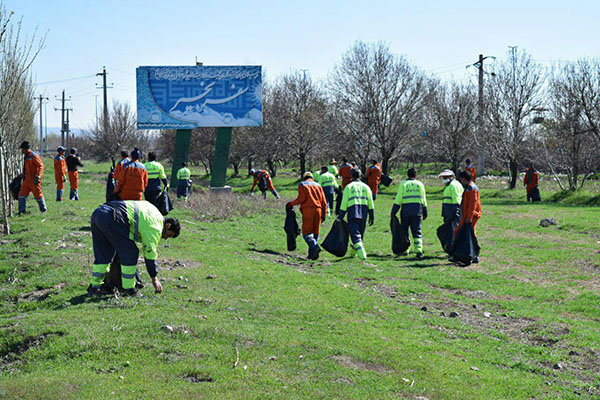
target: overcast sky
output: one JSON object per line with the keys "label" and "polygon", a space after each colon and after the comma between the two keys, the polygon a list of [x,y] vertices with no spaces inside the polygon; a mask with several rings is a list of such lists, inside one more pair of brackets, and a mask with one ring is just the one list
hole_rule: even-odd
{"label": "overcast sky", "polygon": [[[519,51],[526,50],[537,60],[546,65],[557,60],[569,60],[600,55],[600,5],[597,1],[511,0],[496,1],[427,0],[415,1],[288,1],[128,0],[115,1],[71,0],[4,0],[4,6],[22,20],[24,33],[31,36],[37,27],[38,34],[46,34],[45,46],[32,68],[38,84],[36,93],[50,98],[47,108],[49,126],[60,127],[60,113],[53,110],[61,105],[55,99],[65,89],[73,111],[71,128],[85,129],[94,122],[96,94],[100,113],[103,92],[95,87],[102,80],[94,75],[106,65],[109,81],[114,87],[108,91],[109,103],[114,100],[127,101],[135,108],[135,67],[142,65],[194,65],[196,58],[206,65],[262,65],[268,79],[295,70],[306,69],[313,78],[325,78],[347,49],[357,40],[387,42],[394,53],[403,55],[420,67],[445,79],[475,79],[475,70],[464,67],[476,60],[479,53],[506,58],[508,46],[518,46]],[[81,77],[85,78],[56,83],[47,82]]]}

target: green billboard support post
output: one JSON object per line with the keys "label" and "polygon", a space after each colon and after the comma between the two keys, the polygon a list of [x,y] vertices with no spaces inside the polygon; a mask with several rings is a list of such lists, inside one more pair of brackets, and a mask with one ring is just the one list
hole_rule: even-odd
{"label": "green billboard support post", "polygon": [[229,187],[225,186],[226,180],[226,174],[228,165],[229,153],[232,131],[232,127],[220,127],[217,131],[216,145],[214,154],[211,181],[211,190],[218,192],[225,191],[230,192],[231,190]]}
{"label": "green billboard support post", "polygon": [[188,160],[190,147],[191,135],[191,129],[176,129],[175,145],[175,149],[173,158],[173,162],[171,176],[171,189],[176,190],[178,181],[177,178],[177,172],[181,167],[181,162],[187,162]]}

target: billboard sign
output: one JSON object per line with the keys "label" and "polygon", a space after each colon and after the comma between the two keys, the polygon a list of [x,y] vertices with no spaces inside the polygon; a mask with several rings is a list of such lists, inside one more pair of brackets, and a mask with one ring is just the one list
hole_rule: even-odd
{"label": "billboard sign", "polygon": [[137,129],[192,129],[198,127],[251,127],[262,126],[262,83],[261,66],[139,66],[136,71],[137,103]]}

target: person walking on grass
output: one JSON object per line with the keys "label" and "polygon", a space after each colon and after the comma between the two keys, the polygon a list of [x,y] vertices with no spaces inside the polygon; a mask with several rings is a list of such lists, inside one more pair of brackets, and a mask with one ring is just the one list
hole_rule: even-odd
{"label": "person walking on grass", "polygon": [[41,182],[43,177],[43,171],[44,167],[40,156],[30,149],[30,145],[28,141],[23,141],[20,147],[21,151],[24,156],[24,160],[23,169],[21,174],[22,182],[20,190],[18,194],[18,214],[21,215],[26,213],[26,200],[30,193],[33,193],[33,196],[38,203],[39,209],[43,214],[47,210],[41,186]]}
{"label": "person walking on grass", "polygon": [[105,203],[93,212],[91,218],[91,226],[94,256],[94,261],[88,295],[92,296],[102,294],[100,289],[104,279],[109,270],[111,262],[116,252],[121,263],[121,276],[122,286],[127,295],[136,296],[135,281],[139,251],[136,242],[141,243],[147,271],[151,278],[156,293],[162,292],[162,286],[157,277],[157,267],[158,245],[161,238],[165,239],[178,237],[180,233],[180,222],[175,218],[162,216],[158,209],[148,202],[144,201],[123,201],[119,200]]}
{"label": "person walking on grass", "polygon": [[125,151],[121,151],[120,156],[121,154],[121,160],[117,163],[114,174],[114,178],[117,182],[118,181],[123,178],[124,166],[132,160],[129,158],[129,154]]}
{"label": "person walking on grass", "polygon": [[155,205],[157,199],[161,192],[161,182],[166,190],[168,190],[168,183],[166,174],[163,165],[156,161],[156,154],[153,152],[148,152],[148,161],[143,165],[146,167],[148,178],[148,184],[145,190],[144,195],[145,200]]}
{"label": "person walking on grass", "polygon": [[339,186],[335,177],[332,173],[328,171],[328,166],[321,166],[321,173],[318,182],[321,186],[323,190],[327,203],[327,216],[331,216],[331,211],[334,207],[334,194]]}
{"label": "person walking on grass", "polygon": [[325,220],[327,209],[327,203],[324,192],[321,186],[313,180],[312,172],[306,172],[303,177],[303,180],[298,187],[298,195],[294,200],[286,204],[286,211],[288,211],[296,205],[300,205],[300,210],[302,214],[302,235],[309,248],[308,259],[314,260],[318,259],[320,250],[318,243],[321,223]]}
{"label": "person walking on grass", "polygon": [[464,189],[461,183],[456,180],[454,172],[448,169],[444,169],[437,177],[443,180],[445,186],[442,195],[442,209],[441,214],[445,224],[450,223],[453,230],[457,227],[461,217],[461,202]]}
{"label": "person walking on grass", "polygon": [[54,169],[55,181],[57,186],[56,197],[56,202],[61,202],[63,199],[64,189],[66,180],[67,172],[67,166],[65,158],[65,153],[66,149],[60,145],[57,149],[57,155],[54,159]]}
{"label": "person walking on grass", "polygon": [[379,190],[379,186],[381,181],[382,169],[380,164],[375,160],[371,160],[372,165],[368,168],[366,174],[367,182],[373,194],[373,200],[375,200]]}
{"label": "person walking on grass", "polygon": [[146,167],[139,160],[141,157],[141,151],[136,147],[130,154],[132,160],[123,165],[123,171],[118,178],[118,182],[114,193],[118,195],[119,199],[124,200],[133,200],[138,201],[142,200],[143,193],[148,184],[148,177]]}
{"label": "person walking on grass", "polygon": [[183,197],[186,202],[188,199],[189,192],[191,185],[191,171],[187,167],[187,163],[182,161],[181,167],[177,172],[178,185],[177,188],[177,199]]}
{"label": "person walking on grass", "polygon": [[[473,232],[476,237],[476,227],[478,222],[482,215],[482,210],[481,206],[479,190],[473,181],[469,171],[462,171],[459,175],[460,180],[464,188],[462,199],[461,210],[462,214],[458,225],[454,231],[454,238],[464,223],[471,223],[473,227]],[[475,263],[479,263],[479,258],[477,257],[471,262]],[[455,261],[452,257],[448,261]]]}
{"label": "person walking on grass", "polygon": [[70,148],[70,154],[66,157],[66,161],[68,172],[70,187],[70,192],[69,199],[79,201],[78,192],[78,185],[79,181],[78,174],[78,167],[84,167],[77,155],[77,148]]}
{"label": "person walking on grass", "polygon": [[470,159],[466,159],[465,162],[466,167],[465,168],[466,171],[469,171],[472,177],[472,181],[475,182],[477,173],[475,165],[473,163],[472,164]]}
{"label": "person walking on grass", "polygon": [[[392,217],[396,215],[400,210],[400,221],[401,227],[408,238],[408,230],[410,229],[414,241],[413,246],[417,259],[422,259],[423,255],[422,222],[428,217],[426,195],[424,184],[416,179],[417,173],[415,168],[410,168],[407,172],[407,179],[400,184],[391,212]],[[408,255],[411,249],[407,249],[404,255]]]}
{"label": "person walking on grass", "polygon": [[534,167],[533,163],[530,163],[529,167],[524,177],[524,181],[523,182],[526,187],[527,196],[527,200],[532,202],[541,201],[541,198],[538,185],[539,185],[539,173]]}
{"label": "person walking on grass", "polygon": [[353,255],[355,254],[363,261],[367,260],[367,255],[363,243],[368,217],[368,223],[371,227],[374,222],[374,205],[371,188],[360,180],[361,173],[359,169],[355,168],[350,171],[353,180],[347,184],[343,192],[343,197],[339,214],[337,219],[341,221],[347,214],[348,227],[350,238],[352,242],[351,250]]}

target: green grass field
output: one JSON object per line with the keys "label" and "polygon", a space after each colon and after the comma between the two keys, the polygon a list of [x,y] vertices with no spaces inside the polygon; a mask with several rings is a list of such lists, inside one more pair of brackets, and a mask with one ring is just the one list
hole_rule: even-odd
{"label": "green grass field", "polygon": [[[376,199],[376,225],[367,229],[365,244],[369,259],[337,258],[322,251],[319,261],[306,261],[306,244],[299,238],[297,252],[287,252],[283,228],[285,202],[296,195],[295,175],[281,174],[273,180],[283,200],[238,195],[226,200],[210,200],[207,195],[196,191],[192,200],[171,213],[182,221],[181,237],[160,243],[158,272],[165,292],[154,294],[141,259],[138,265],[147,285],[136,298],[108,297],[89,299],[85,296],[93,257],[88,217],[104,199],[104,181],[108,165],[88,162],[80,176],[80,202],[55,203],[52,168],[49,160],[43,184],[49,212],[40,216],[34,199],[28,198],[28,215],[11,219],[13,235],[0,238],[0,399],[152,399],[223,398],[266,399],[270,398],[443,399],[493,399],[600,398],[600,211],[596,207],[568,205],[559,202],[525,203],[525,190],[505,191],[501,179],[479,180],[484,213],[477,230],[482,250],[480,264],[461,268],[447,262],[434,232],[441,223],[441,181],[426,176],[430,217],[424,223],[425,260],[392,257],[389,214],[399,178]],[[229,180],[236,192],[247,193],[252,180],[238,178]],[[538,226],[542,218],[556,218],[560,224],[546,228]],[[543,182],[542,197],[549,198],[550,183]],[[331,218],[324,223],[322,238],[331,226]]]}

